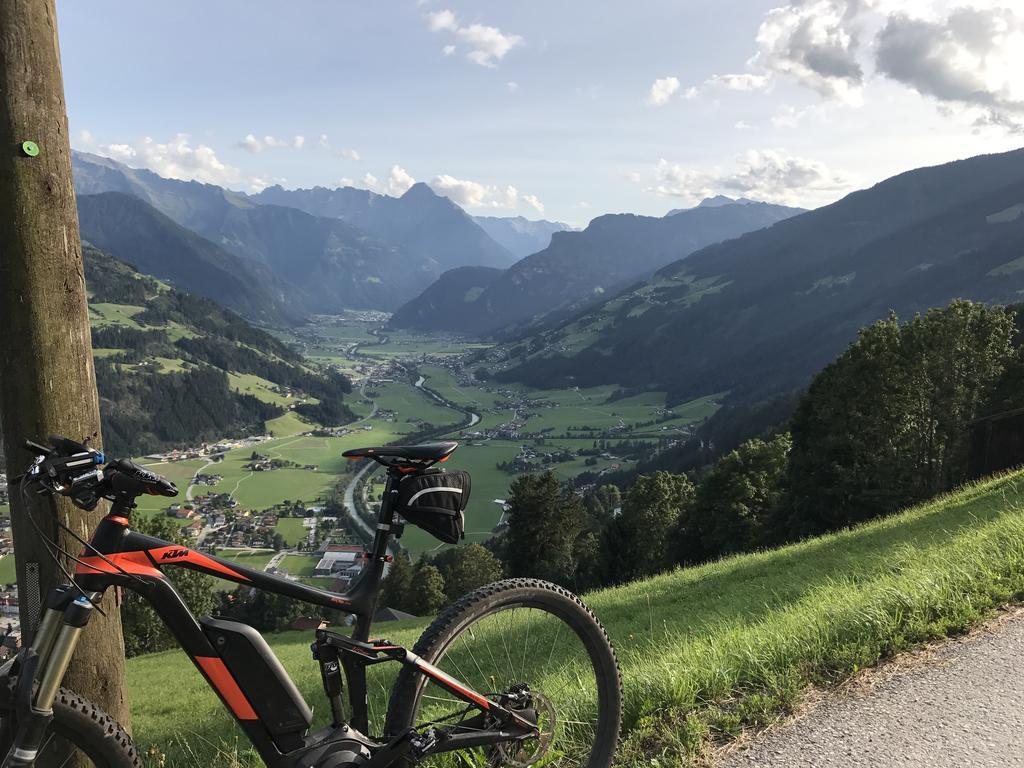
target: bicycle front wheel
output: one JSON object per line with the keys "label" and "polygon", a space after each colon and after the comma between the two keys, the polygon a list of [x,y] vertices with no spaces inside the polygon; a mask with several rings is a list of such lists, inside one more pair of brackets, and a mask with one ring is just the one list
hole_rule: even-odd
{"label": "bicycle front wheel", "polygon": [[[432,755],[427,760],[429,765],[528,766],[558,766],[562,768],[608,768],[618,743],[621,714],[621,680],[614,651],[602,625],[578,597],[556,585],[533,579],[514,579],[485,586],[449,606],[426,630],[412,651],[491,700],[502,700],[508,708],[520,708],[537,722],[538,737],[519,742],[509,742],[472,750]],[[467,710],[467,704],[412,667],[404,667],[394,685],[389,708],[387,734],[398,734],[411,726],[421,733],[429,729],[464,729],[476,712]]]}
{"label": "bicycle front wheel", "polygon": [[[53,705],[53,719],[42,740],[34,765],[38,768],[142,768],[142,762],[131,739],[119,724],[91,703],[75,693],[61,688]],[[17,718],[10,701],[1,701],[0,706],[0,762],[7,754],[17,729]],[[10,693],[13,687],[4,692]]]}

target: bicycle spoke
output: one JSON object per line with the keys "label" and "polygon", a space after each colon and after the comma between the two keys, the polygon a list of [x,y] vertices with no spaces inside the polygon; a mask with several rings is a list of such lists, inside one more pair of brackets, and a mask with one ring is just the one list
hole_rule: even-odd
{"label": "bicycle spoke", "polygon": [[[496,768],[509,765],[567,768],[586,765],[598,731],[598,680],[587,650],[574,631],[562,632],[566,622],[550,612],[534,606],[512,605],[482,616],[451,640],[449,646],[432,662],[478,692],[501,702],[507,708],[525,707],[540,729],[540,737],[474,749],[427,756],[425,764],[437,766],[486,766]],[[467,708],[466,701],[447,694],[435,681],[429,680],[419,695],[420,711],[415,721],[425,727],[488,731],[493,726],[461,725],[458,719],[461,713],[465,719],[481,718],[480,709]]]}

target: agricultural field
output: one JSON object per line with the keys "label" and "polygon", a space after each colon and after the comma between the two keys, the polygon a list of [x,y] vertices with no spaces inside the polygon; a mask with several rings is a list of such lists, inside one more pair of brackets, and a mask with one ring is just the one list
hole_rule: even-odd
{"label": "agricultural field", "polygon": [[306,402],[314,404],[319,401],[315,398],[311,397],[300,399],[283,395],[274,390],[280,389],[274,383],[253,374],[242,374],[233,372],[228,374],[229,385],[232,390],[245,394],[251,395],[264,402],[279,406],[287,407],[299,402]]}
{"label": "agricultural field", "polygon": [[300,555],[290,554],[284,556],[279,566],[280,569],[293,576],[305,579],[312,577],[314,569],[318,562],[318,558],[313,555]]}
{"label": "agricultural field", "polygon": [[308,530],[303,524],[303,518],[295,518],[281,517],[278,521],[275,531],[281,534],[288,546],[295,546],[300,543],[305,543],[308,537]]}
{"label": "agricultural field", "polygon": [[[456,407],[480,414],[481,421],[465,432],[481,433],[525,416],[521,431],[546,435],[541,445],[528,438],[504,439],[476,434],[466,437],[447,466],[471,471],[474,489],[467,515],[467,541],[482,541],[491,536],[502,515],[496,499],[505,499],[516,474],[496,468],[517,458],[524,445],[539,453],[592,449],[596,435],[613,431],[606,457],[581,457],[546,465],[536,462],[532,466],[549,468],[567,482],[581,473],[629,469],[630,461],[615,457],[615,441],[625,439],[651,442],[686,436],[687,427],[713,414],[722,395],[712,395],[666,410],[664,393],[651,392],[611,401],[614,386],[560,390],[535,390],[518,385],[460,384],[444,358],[486,346],[449,338],[383,330],[382,320],[352,312],[343,318],[320,317],[314,324],[279,335],[313,359],[361,372],[362,378],[346,402],[359,419],[343,437],[314,437],[307,432],[315,428],[291,412],[267,422],[266,427],[274,439],[228,452],[222,461],[206,466],[204,472],[223,476],[219,484],[194,488],[193,494],[228,493],[245,509],[262,510],[286,501],[321,502],[355,468],[340,457],[346,449],[395,442],[426,427],[454,426],[466,420],[463,413],[447,406],[411,384],[403,367],[413,367],[425,377],[425,386]],[[230,374],[232,387],[280,406],[291,402],[258,376]],[[156,471],[169,475],[184,491],[191,475],[207,463],[201,460],[151,466]],[[409,527],[401,544],[415,553],[439,546],[428,534]],[[253,452],[298,465],[261,472],[247,470]],[[290,546],[305,539],[305,531],[297,520],[284,520],[278,528]],[[148,496],[139,506],[146,513],[166,509],[169,501]],[[102,308],[113,318],[130,322],[130,308]]]}
{"label": "agricultural field", "polygon": [[217,556],[221,558],[233,561],[252,569],[259,570],[263,570],[273,557],[275,553],[271,550],[234,549],[230,548],[217,549]]}
{"label": "agricultural field", "polygon": [[140,325],[133,320],[134,316],[142,312],[144,308],[139,306],[105,303],[89,304],[90,322],[93,327],[117,326],[135,329],[141,329]]}
{"label": "agricultural field", "polygon": [[14,554],[0,555],[0,585],[10,584],[16,582],[16,566]]}
{"label": "agricultural field", "polygon": [[[808,687],[842,684],[858,671],[898,652],[943,636],[960,633],[1024,591],[1024,474],[1016,473],[963,489],[891,518],[774,550],[733,557],[584,596],[604,624],[618,651],[624,686],[624,737],[618,765],[651,766],[651,754],[660,754],[657,765],[683,765],[701,761],[710,747],[792,712]],[[259,766],[221,703],[182,653],[176,651],[133,658],[127,662],[136,742],[145,752],[152,744],[167,756],[167,768],[203,765]],[[318,725],[327,717],[317,666],[309,660],[310,632],[288,632],[267,638],[309,702],[316,703]],[[371,677],[372,714],[377,727],[393,672],[384,664]],[[386,625],[387,638],[411,647],[429,619]],[[191,710],[185,729],[175,702],[188,700]],[[179,693],[172,703],[162,692],[172,687]]]}

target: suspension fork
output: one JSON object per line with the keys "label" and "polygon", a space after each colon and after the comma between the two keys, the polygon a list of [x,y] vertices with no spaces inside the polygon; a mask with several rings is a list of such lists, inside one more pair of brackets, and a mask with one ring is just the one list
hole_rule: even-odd
{"label": "suspension fork", "polygon": [[23,651],[14,703],[18,727],[13,743],[2,764],[2,768],[17,768],[33,765],[47,728],[53,718],[53,703],[76,648],[82,632],[91,617],[93,609],[92,601],[100,598],[98,593],[77,596],[72,586],[64,585],[57,588],[48,596],[45,613],[32,645]]}

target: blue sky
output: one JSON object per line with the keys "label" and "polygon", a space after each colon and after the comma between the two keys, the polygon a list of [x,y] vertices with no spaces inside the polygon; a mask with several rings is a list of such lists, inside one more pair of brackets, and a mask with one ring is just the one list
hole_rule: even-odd
{"label": "blue sky", "polygon": [[289,187],[352,184],[398,195],[414,180],[425,181],[474,213],[538,216],[582,224],[599,213],[627,211],[658,215],[716,192],[814,207],[905,169],[1022,145],[1024,17],[997,2],[928,0],[640,0],[628,3],[603,0],[375,0],[210,1],[58,0],[64,74],[74,146],[180,178],[195,178],[249,191],[277,182]]}

